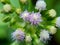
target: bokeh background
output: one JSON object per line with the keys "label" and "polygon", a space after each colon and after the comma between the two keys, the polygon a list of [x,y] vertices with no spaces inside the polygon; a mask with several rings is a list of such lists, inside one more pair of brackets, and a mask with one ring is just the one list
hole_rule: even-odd
{"label": "bokeh background", "polygon": [[[1,21],[2,20],[4,20],[2,18],[4,14],[0,14],[0,41],[0,45],[10,45],[11,41],[12,42],[10,37],[12,37],[10,35],[11,33],[14,29],[8,27],[8,23],[5,23]],[[60,0],[45,0],[47,4],[47,8],[48,10],[51,9],[55,9],[57,13],[57,16],[60,16]],[[51,42],[50,40],[48,45],[60,45],[60,29],[58,29],[57,33],[54,35],[53,36]],[[0,10],[2,10],[2,7],[3,5],[0,1]],[[33,4],[34,6],[37,0],[32,0]],[[6,0],[6,2],[10,3],[10,0]],[[15,1],[15,3],[16,3],[16,2]],[[7,15],[8,15],[8,14],[7,13]]]}

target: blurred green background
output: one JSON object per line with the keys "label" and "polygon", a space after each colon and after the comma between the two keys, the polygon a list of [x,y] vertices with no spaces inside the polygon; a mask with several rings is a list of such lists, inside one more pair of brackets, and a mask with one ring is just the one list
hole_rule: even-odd
{"label": "blurred green background", "polygon": [[[9,36],[11,35],[11,33],[14,29],[8,27],[9,23],[5,23],[1,21],[3,16],[4,16],[4,14],[0,14],[0,45],[10,45],[11,41],[12,42]],[[51,9],[55,9],[57,13],[57,16],[60,16],[60,0],[45,0],[47,4],[47,8],[48,10]],[[48,44],[53,45],[60,45],[60,30],[59,28],[57,32],[54,36],[53,34],[53,37],[50,43]],[[13,6],[15,3],[16,8],[20,6],[19,5],[18,1],[16,2],[14,2],[16,0],[13,0],[14,3]],[[3,5],[0,1],[0,11],[2,9]],[[12,0],[6,0],[6,2],[8,2],[12,4],[12,2],[9,2]],[[32,0],[34,3],[35,5],[35,2],[38,0]]]}

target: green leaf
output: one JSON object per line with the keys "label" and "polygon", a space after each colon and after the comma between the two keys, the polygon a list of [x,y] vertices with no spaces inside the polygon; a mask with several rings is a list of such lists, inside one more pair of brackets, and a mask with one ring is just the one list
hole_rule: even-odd
{"label": "green leaf", "polygon": [[56,4],[54,8],[56,10],[57,14],[57,16],[60,16],[60,1],[57,3]]}
{"label": "green leaf", "polygon": [[0,21],[2,21],[4,16],[4,14],[2,13],[0,13]]}
{"label": "green leaf", "polygon": [[29,11],[33,11],[34,8],[31,0],[28,0],[28,9]]}
{"label": "green leaf", "polygon": [[0,12],[2,10],[3,6],[3,5],[0,1]]}
{"label": "green leaf", "polygon": [[12,45],[18,45],[20,44],[16,41],[11,44]]}
{"label": "green leaf", "polygon": [[[60,0],[58,0],[55,5],[54,9],[56,10],[57,14],[57,16],[60,16]],[[60,29],[57,29],[57,33],[55,35],[55,37],[54,37],[58,44],[60,44]]]}
{"label": "green leaf", "polygon": [[5,22],[0,21],[0,38],[6,38],[7,37],[7,33],[8,23],[3,23]]}
{"label": "green leaf", "polygon": [[[8,23],[6,23],[2,22],[4,15],[5,14],[0,13],[0,38],[3,38],[7,37],[7,33]],[[3,35],[3,36],[2,37],[2,35]]]}
{"label": "green leaf", "polygon": [[10,0],[10,4],[11,3],[13,7],[18,8],[20,8],[20,5],[19,0]]}
{"label": "green leaf", "polygon": [[58,29],[56,35],[55,33],[54,38],[57,42],[58,43],[60,44],[60,29]]}
{"label": "green leaf", "polygon": [[23,23],[19,22],[18,22],[14,25],[11,26],[14,28],[23,28],[25,25],[25,23],[21,22]]}
{"label": "green leaf", "polygon": [[44,43],[40,41],[40,45],[46,45]]}
{"label": "green leaf", "polygon": [[12,45],[25,45],[24,42],[16,41],[11,44]]}
{"label": "green leaf", "polygon": [[50,9],[54,7],[54,4],[55,0],[45,0],[45,1],[47,5],[47,9]]}

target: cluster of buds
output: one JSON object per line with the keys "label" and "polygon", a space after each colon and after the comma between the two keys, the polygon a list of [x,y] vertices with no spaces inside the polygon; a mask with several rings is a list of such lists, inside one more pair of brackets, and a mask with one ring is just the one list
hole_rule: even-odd
{"label": "cluster of buds", "polygon": [[[59,21],[60,21],[60,17],[58,17],[56,18],[56,25],[53,25],[53,26],[49,26],[49,31],[44,29],[40,32],[40,34],[39,33],[40,37],[39,36],[37,36],[38,34],[34,35],[35,39],[32,38],[32,36],[30,34],[26,34],[25,31],[23,31],[23,29],[18,29],[13,32],[12,35],[13,40],[16,40],[16,41],[24,41],[24,40],[29,43],[29,42],[32,42],[33,39],[37,43],[39,42],[39,39],[45,43],[47,42],[47,40],[50,40],[50,34],[54,35],[53,34],[56,34],[57,31],[57,28],[56,27],[60,28],[60,22]],[[40,12],[46,10],[46,7],[47,5],[46,5],[46,2],[44,0],[37,0],[36,4],[35,9],[37,9],[39,12],[34,12],[34,11],[30,12],[26,10],[22,12],[22,9],[21,8],[19,8],[15,10],[15,13],[20,14],[20,16],[19,17],[22,18],[24,21],[29,22],[29,24],[32,24],[32,25],[38,25],[37,28],[39,25],[38,24],[40,24],[44,19],[41,18],[44,18]],[[48,16],[54,18],[56,17],[56,15],[57,14],[56,11],[54,9],[48,10],[46,14],[48,14]],[[9,13],[12,10],[12,6],[10,4],[6,4],[3,6],[3,11]],[[22,5],[25,4],[26,2],[29,2],[27,0],[20,0],[21,3],[24,3]],[[13,22],[15,20],[12,18],[11,22]],[[4,2],[4,0],[1,0],[1,2]],[[57,26],[55,27],[55,26]],[[24,7],[23,7],[24,8]]]}

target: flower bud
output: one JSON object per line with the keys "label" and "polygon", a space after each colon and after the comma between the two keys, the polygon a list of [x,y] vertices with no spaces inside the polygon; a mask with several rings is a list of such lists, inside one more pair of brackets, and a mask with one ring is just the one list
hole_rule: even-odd
{"label": "flower bud", "polygon": [[3,17],[3,22],[7,22],[11,20],[10,16],[5,16],[7,17]]}
{"label": "flower bud", "polygon": [[26,36],[26,42],[31,42],[32,40],[31,36],[29,35],[31,34],[27,35]]}
{"label": "flower bud", "polygon": [[19,14],[21,13],[21,9],[16,9],[16,13]]}
{"label": "flower bud", "polygon": [[53,9],[52,9],[48,11],[49,16],[51,17],[55,17],[56,15],[56,11]]}
{"label": "flower bud", "polygon": [[5,0],[0,0],[1,2],[5,2]]}
{"label": "flower bud", "polygon": [[3,6],[3,10],[6,12],[12,11],[11,10],[11,5],[10,4],[6,4]]}
{"label": "flower bud", "polygon": [[20,2],[25,3],[28,1],[26,0],[20,0]]}
{"label": "flower bud", "polygon": [[16,21],[15,18],[11,18],[10,22],[12,26],[13,23],[14,25]]}
{"label": "flower bud", "polygon": [[53,26],[52,25],[49,29],[51,34],[55,34],[57,32],[57,28]]}

